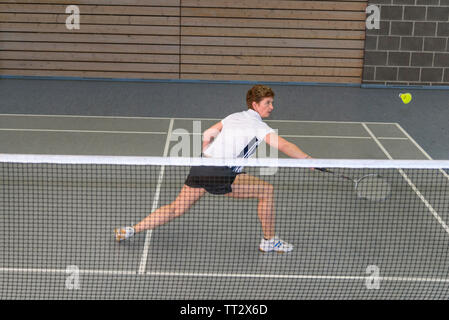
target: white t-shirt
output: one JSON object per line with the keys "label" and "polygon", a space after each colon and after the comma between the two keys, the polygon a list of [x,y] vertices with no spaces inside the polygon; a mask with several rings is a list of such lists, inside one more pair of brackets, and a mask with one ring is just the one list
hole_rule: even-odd
{"label": "white t-shirt", "polygon": [[[274,132],[275,131],[263,122],[261,117],[255,110],[249,109],[245,111],[231,114],[221,121],[223,126],[221,132],[216,136],[214,140],[204,152],[205,156],[215,158],[247,158],[254,154],[258,146],[264,139],[268,133]],[[239,167],[240,168],[233,168],[235,172],[239,172],[243,169]]]}

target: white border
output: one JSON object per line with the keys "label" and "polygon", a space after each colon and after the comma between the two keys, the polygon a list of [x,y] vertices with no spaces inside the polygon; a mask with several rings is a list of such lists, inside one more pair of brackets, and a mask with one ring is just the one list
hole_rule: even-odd
{"label": "white border", "polygon": [[117,156],[50,155],[36,154],[0,154],[0,163],[25,163],[36,164],[40,163],[53,164],[86,164],[109,165],[155,165],[164,166],[168,165],[179,166],[194,166],[198,165],[217,166],[223,166],[270,167],[290,167],[309,168],[316,167],[339,168],[373,168],[432,169],[449,168],[449,160],[397,160],[355,159],[289,159],[267,158],[233,159],[225,159],[175,157]]}

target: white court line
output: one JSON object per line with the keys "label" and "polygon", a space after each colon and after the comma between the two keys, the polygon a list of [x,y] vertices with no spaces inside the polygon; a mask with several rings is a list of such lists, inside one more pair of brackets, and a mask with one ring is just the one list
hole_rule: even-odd
{"label": "white court line", "polygon": [[[50,115],[28,114],[0,114],[0,117],[36,117],[40,117],[71,118],[87,118],[110,119],[132,119],[157,120],[164,119],[187,120],[223,120],[220,118],[194,118],[186,117],[188,118],[164,117],[142,117],[120,116],[96,116],[74,115]],[[303,120],[281,120],[267,119],[266,122],[282,122],[305,123],[324,123],[347,124],[361,124],[362,122],[338,121],[325,121]],[[364,122],[370,124],[383,124],[394,125],[397,123],[379,122]]]}
{"label": "white court line", "polygon": [[[71,273],[74,271],[69,271],[65,269],[54,269],[34,268],[0,268],[0,272],[6,272],[29,273],[44,273],[57,274],[62,273],[66,274],[67,273]],[[137,275],[137,271],[130,271],[110,270],[78,270],[79,274],[102,275]]]}
{"label": "white court line", "polygon": [[[402,128],[399,124],[396,124],[396,125],[408,138],[423,154],[426,157],[430,160],[434,160],[433,159],[418,143],[408,134],[406,130]],[[439,170],[449,181],[449,176],[444,170],[440,169]]]}
{"label": "white court line", "polygon": [[[373,139],[369,136],[332,136],[310,135],[297,135],[285,134],[281,134],[282,137],[289,138],[312,138],[339,139],[368,139],[370,140]],[[403,137],[378,137],[378,139],[383,140],[408,140],[407,138]],[[179,135],[202,135],[202,133],[180,132],[175,134]]]}
{"label": "white court line", "polygon": [[[146,274],[149,276],[170,276],[174,277],[178,276],[183,277],[185,276],[190,277],[215,277],[238,278],[260,278],[283,279],[309,279],[316,280],[314,279],[335,280],[372,280],[372,276],[347,276],[325,275],[281,275],[259,274],[240,274],[210,273],[187,273],[165,272],[151,272]],[[413,277],[379,277],[378,279],[381,281],[396,281],[419,282],[436,282],[449,283],[449,279],[443,278],[435,278]]]}
{"label": "white court line", "polygon": [[[155,134],[164,135],[168,132],[157,132],[123,131],[111,131],[89,130],[78,130],[56,129],[34,129],[4,128],[0,128],[0,131],[7,131],[30,132],[52,132],[83,133],[92,133],[115,134]],[[282,137],[291,138],[313,138],[336,139],[372,139],[368,136],[331,136],[309,135],[298,135],[282,134]],[[409,140],[408,138],[394,137],[378,137],[378,139],[383,140]],[[176,135],[202,135],[202,133],[180,132]]]}
{"label": "white court line", "polygon": [[28,114],[0,114],[0,117],[24,117],[55,118],[76,118],[107,119],[134,119],[153,120],[151,119],[158,120],[164,119],[168,120],[171,119],[175,119],[177,118],[163,117],[143,117],[121,116],[97,116],[75,115],[56,115]]}
{"label": "white court line", "polygon": [[407,138],[395,137],[377,137],[377,139],[382,140],[408,140]]}
{"label": "white court line", "polygon": [[[406,174],[401,168],[397,168],[400,173],[413,190],[435,218],[443,228],[446,232],[448,235],[449,233],[449,227],[445,222],[440,216],[438,213],[425,198],[416,186],[409,178]],[[393,159],[389,153],[378,140],[368,127],[367,128],[366,124],[362,123],[364,127],[372,137],[374,140],[385,154],[390,160],[394,160]]]}
{"label": "white court line", "polygon": [[[220,277],[225,278],[254,278],[281,279],[312,280],[362,280],[360,281],[372,280],[372,276],[358,276],[336,275],[310,275],[292,274],[288,275],[276,274],[253,274],[213,273],[200,273],[178,272],[149,272],[140,274],[133,271],[103,270],[79,270],[79,274],[96,275],[125,275],[148,276],[189,277],[205,277],[216,278]],[[415,282],[426,282],[449,283],[449,278],[436,278],[397,276],[379,276],[379,281]],[[9,273],[39,273],[62,274],[66,274],[69,272],[64,269],[15,268],[0,268],[0,272]]]}
{"label": "white court line", "polygon": [[0,128],[0,131],[14,131],[35,132],[59,132],[80,133],[97,133],[118,134],[167,134],[167,132],[149,132],[127,131],[110,131],[88,130],[78,130],[56,129],[30,129],[8,128]]}
{"label": "white court line", "polygon": [[[359,122],[353,121],[355,122],[349,121],[331,121],[307,120],[276,120],[268,119],[265,121],[270,122],[286,122],[305,123],[323,123],[342,124],[360,124],[364,122]],[[382,122],[366,122],[364,123],[373,124],[382,124],[393,125],[396,123]]]}
{"label": "white court line", "polygon": [[[138,273],[141,274],[145,273],[148,256],[151,240],[152,234],[152,230],[148,230],[146,233],[145,242],[143,251],[139,266]],[[165,170],[165,166],[161,166],[161,170],[159,175],[156,189],[151,210],[151,213],[157,209],[159,203],[159,199],[161,186],[163,179]],[[171,119],[169,125],[165,146],[164,148],[163,157],[167,157],[172,129],[173,129],[174,119]]]}
{"label": "white court line", "polygon": [[[105,116],[94,116],[60,115],[47,115],[25,114],[0,114],[0,117],[35,117],[46,118],[44,117],[53,118],[89,118],[96,119],[94,118],[103,119],[130,119],[159,120],[163,119],[186,120],[221,120],[219,119],[195,118],[176,118],[154,117],[127,117]],[[16,128],[0,128],[0,131],[12,131],[35,132],[57,132],[80,133],[94,133],[117,134],[165,134],[168,132],[150,132],[128,131],[108,131],[86,130],[47,129],[32,129],[24,128],[20,129]],[[319,138],[330,139],[334,138],[339,139],[370,139],[370,137],[344,136],[331,136],[297,135],[282,135],[283,137],[292,138]],[[328,121],[313,121],[291,120],[267,120],[268,122],[272,121],[277,122],[308,123],[322,123],[345,124],[361,124],[361,122]],[[381,139],[402,140],[406,140],[406,138],[392,137],[382,137]],[[395,123],[389,123],[367,122],[370,124],[379,124],[398,125]],[[201,133],[181,133],[176,134],[183,135],[185,134],[194,135]]]}

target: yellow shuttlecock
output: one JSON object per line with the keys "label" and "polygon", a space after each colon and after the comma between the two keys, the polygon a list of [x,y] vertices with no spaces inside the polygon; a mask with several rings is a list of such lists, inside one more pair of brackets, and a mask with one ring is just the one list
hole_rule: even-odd
{"label": "yellow shuttlecock", "polygon": [[409,93],[400,93],[399,96],[402,100],[404,104],[406,104],[410,103],[412,99],[412,95]]}

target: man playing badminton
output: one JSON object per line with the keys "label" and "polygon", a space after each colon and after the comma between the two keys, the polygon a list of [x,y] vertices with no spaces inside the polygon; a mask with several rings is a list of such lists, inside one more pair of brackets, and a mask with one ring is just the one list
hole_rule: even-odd
{"label": "man playing badminton", "polygon": [[[259,248],[263,252],[274,251],[280,253],[288,252],[294,249],[292,245],[275,236],[274,189],[272,185],[256,177],[242,172],[242,167],[212,166],[195,166],[190,169],[189,174],[179,194],[173,202],[157,209],[133,227],[124,227],[114,230],[117,241],[125,240],[142,231],[154,229],[185,213],[207,192],[214,194],[220,194],[239,199],[250,198],[258,198],[258,216],[262,226],[263,236]],[[205,157],[216,158],[246,158],[254,154],[258,145],[263,141],[293,158],[312,158],[296,146],[276,134],[262,119],[268,117],[274,109],[273,103],[274,93],[271,88],[261,85],[256,85],[247,92],[246,101],[249,110],[232,114],[205,131],[203,137],[203,153]]]}

